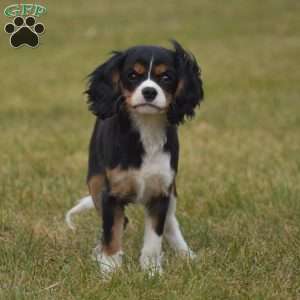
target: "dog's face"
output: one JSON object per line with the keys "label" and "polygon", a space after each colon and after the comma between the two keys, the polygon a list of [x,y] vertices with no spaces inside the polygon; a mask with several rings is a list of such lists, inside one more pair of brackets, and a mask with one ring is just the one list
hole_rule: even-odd
{"label": "dog's face", "polygon": [[166,49],[155,47],[143,46],[141,47],[137,47],[129,51],[128,52],[121,71],[120,82],[122,94],[123,94],[127,108],[136,112],[148,114],[163,113],[167,112],[169,106],[175,94],[178,81],[175,65],[175,60],[172,51]]}
{"label": "dog's face", "polygon": [[91,75],[90,85],[88,91],[90,108],[96,115],[102,119],[109,117],[118,112],[121,107],[125,107],[126,111],[144,114],[166,114],[170,123],[177,124],[183,121],[185,116],[193,117],[195,107],[199,104],[203,97],[202,83],[198,65],[193,56],[189,54],[176,42],[174,41],[175,51],[159,47],[151,46],[139,46],[133,47],[123,52],[117,52],[105,63],[96,69]]}

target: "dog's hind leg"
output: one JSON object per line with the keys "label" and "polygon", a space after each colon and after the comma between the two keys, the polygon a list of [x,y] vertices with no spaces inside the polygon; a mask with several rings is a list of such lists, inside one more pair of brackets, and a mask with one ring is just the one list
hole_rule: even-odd
{"label": "dog's hind leg", "polygon": [[165,225],[164,232],[164,236],[168,242],[169,244],[178,254],[194,259],[196,256],[193,251],[189,248],[182,234],[180,229],[179,224],[175,215],[176,207],[176,195],[172,194],[170,199],[170,203]]}
{"label": "dog's hind leg", "polygon": [[98,174],[100,175],[95,175],[88,179],[88,186],[90,194],[92,198],[96,209],[99,216],[102,217],[102,208],[101,199],[102,193],[105,183],[105,178],[104,174]]}

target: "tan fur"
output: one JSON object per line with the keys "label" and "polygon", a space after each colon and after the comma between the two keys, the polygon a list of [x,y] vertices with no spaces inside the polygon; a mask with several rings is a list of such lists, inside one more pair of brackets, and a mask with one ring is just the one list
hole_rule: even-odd
{"label": "tan fur", "polygon": [[104,175],[98,175],[91,177],[88,182],[88,186],[90,194],[91,195],[95,206],[97,211],[100,216],[102,215],[101,210],[101,193],[103,189],[104,183],[105,182]]}
{"label": "tan fur", "polygon": [[177,85],[177,88],[175,93],[175,97],[177,97],[181,92],[184,87],[184,80],[182,79],[180,79]]}
{"label": "tan fur", "polygon": [[114,71],[112,74],[112,81],[115,87],[117,87],[117,85],[120,79],[120,75],[118,71]]}
{"label": "tan fur", "polygon": [[121,87],[122,93],[125,99],[125,103],[126,103],[128,109],[130,109],[131,108],[132,92],[131,92],[124,88],[124,87],[121,83]]}
{"label": "tan fur", "polygon": [[154,73],[157,77],[158,76],[166,72],[167,68],[168,67],[164,64],[160,64],[154,67]]}
{"label": "tan fur", "polygon": [[147,196],[151,195],[151,199],[153,197],[156,197],[162,195],[167,195],[168,193],[168,188],[167,188],[164,180],[161,176],[157,176],[153,175],[154,176],[149,177],[146,182],[147,186],[147,190],[146,195]]}
{"label": "tan fur", "polygon": [[139,63],[135,63],[133,67],[134,71],[140,75],[142,75],[146,72],[146,68],[141,64]]}
{"label": "tan fur", "polygon": [[136,171],[130,170],[122,170],[118,167],[116,168],[111,170],[107,170],[106,174],[110,185],[111,193],[115,196],[122,198],[130,197],[134,197],[135,196],[137,192],[136,181]]}
{"label": "tan fur", "polygon": [[122,241],[124,226],[125,217],[124,216],[124,212],[122,208],[118,208],[115,213],[114,219],[114,223],[112,229],[112,238],[109,244],[110,245],[107,245],[103,246],[103,251],[108,255],[113,255],[122,249]]}
{"label": "tan fur", "polygon": [[[114,169],[107,171],[107,177],[110,185],[111,193],[115,196],[122,198],[130,198],[134,201],[136,196],[138,196],[138,181],[141,175],[138,170],[131,170],[133,169],[126,170],[122,170],[118,167]],[[144,192],[144,196],[147,200],[150,197],[155,197],[161,195],[168,195],[168,189],[166,186],[165,180],[161,176],[153,175],[145,179],[145,185],[147,188]]]}

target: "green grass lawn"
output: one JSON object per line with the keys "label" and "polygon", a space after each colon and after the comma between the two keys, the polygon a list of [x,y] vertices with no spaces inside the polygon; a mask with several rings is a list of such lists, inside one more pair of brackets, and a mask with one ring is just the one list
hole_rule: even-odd
{"label": "green grass lawn", "polygon": [[[8,36],[2,29],[0,48],[1,91],[0,106],[0,299],[234,299],[300,299],[300,34],[299,1],[287,0],[169,1],[63,1],[40,1],[48,7],[48,13],[40,19],[47,27],[38,49],[12,49],[9,45]],[[78,229],[74,235],[64,224],[64,213],[81,197],[87,194],[85,179],[87,167],[87,149],[94,118],[87,110],[83,93],[86,86],[85,76],[97,65],[104,61],[110,51],[144,43],[168,46],[169,38],[175,38],[193,52],[202,66],[206,97],[195,119],[180,129],[181,151],[178,185],[179,197],[177,214],[187,241],[198,254],[198,260],[191,264],[174,256],[171,250],[165,246],[165,271],[162,278],[147,279],[139,269],[138,258],[143,236],[143,214],[141,208],[129,207],[130,223],[125,235],[126,261],[121,271],[108,282],[101,281],[98,267],[90,256],[99,234],[99,222],[94,211],[75,217]],[[1,27],[10,19],[1,15]],[[2,0],[0,10],[12,1]]]}

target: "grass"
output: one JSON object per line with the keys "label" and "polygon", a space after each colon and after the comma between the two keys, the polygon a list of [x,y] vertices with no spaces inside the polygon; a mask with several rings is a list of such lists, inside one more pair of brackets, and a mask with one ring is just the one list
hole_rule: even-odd
{"label": "grass", "polygon": [[[0,299],[252,299],[300,299],[300,82],[299,2],[290,0],[245,1],[231,0],[226,1],[190,0],[182,1],[154,0],[149,3],[138,1],[63,1],[44,1],[49,13],[40,19],[47,27],[38,49],[21,48],[17,50],[10,48],[7,35],[2,30],[0,49],[1,86],[0,125],[1,130],[0,149]],[[162,278],[147,279],[138,267],[138,256],[142,241],[143,221],[141,208],[129,208],[131,222],[125,236],[126,262],[122,270],[109,282],[101,282],[97,265],[89,258],[98,236],[99,224],[94,211],[77,217],[78,231],[74,235],[64,224],[64,213],[79,198],[87,193],[85,183],[88,143],[94,118],[87,110],[82,92],[85,88],[85,76],[97,65],[103,62],[111,50],[124,48],[140,43],[168,45],[168,38],[175,38],[194,53],[202,66],[205,85],[206,98],[195,119],[180,129],[181,143],[180,170],[178,180],[179,195],[178,216],[187,240],[200,257],[196,263],[190,264],[175,257],[169,249],[165,248],[165,272]],[[0,2],[3,8],[12,2],[4,0]],[[1,22],[3,26],[9,20],[3,16]]]}

